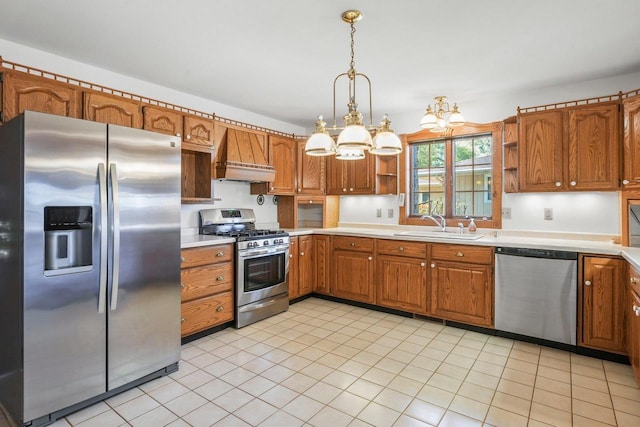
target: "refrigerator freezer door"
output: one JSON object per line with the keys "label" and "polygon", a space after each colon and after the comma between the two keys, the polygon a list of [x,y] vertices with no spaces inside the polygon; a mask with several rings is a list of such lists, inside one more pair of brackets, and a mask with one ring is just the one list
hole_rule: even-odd
{"label": "refrigerator freezer door", "polygon": [[[24,266],[23,304],[24,308],[24,421],[32,420],[106,392],[106,312],[99,307],[99,293],[101,226],[100,198],[98,164],[106,162],[106,125],[97,123],[26,111],[24,115]],[[90,238],[84,241],[82,250],[91,252],[89,266],[56,270],[56,275],[45,275],[45,207],[79,207],[90,208],[92,225],[89,232]],[[17,140],[10,143],[20,144]]]}
{"label": "refrigerator freezer door", "polygon": [[[109,196],[114,213],[109,222],[114,234],[110,241],[111,271],[116,271],[118,278],[111,277],[108,301],[109,330],[108,337],[108,390],[113,389],[177,362],[180,357],[180,176],[181,161],[180,141],[176,137],[116,126],[108,125]],[[111,184],[113,178],[118,185]],[[117,286],[114,290],[114,278]]]}

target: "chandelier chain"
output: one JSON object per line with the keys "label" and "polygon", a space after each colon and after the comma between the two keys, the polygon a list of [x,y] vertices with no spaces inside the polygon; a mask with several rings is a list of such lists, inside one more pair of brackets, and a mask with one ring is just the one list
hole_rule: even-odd
{"label": "chandelier chain", "polygon": [[350,46],[351,52],[350,70],[350,74],[355,74],[355,65],[354,54],[355,56],[354,49],[355,42],[354,41],[354,37],[356,30],[356,29],[353,23],[350,24],[351,28],[351,32],[350,34],[351,38],[351,42]]}

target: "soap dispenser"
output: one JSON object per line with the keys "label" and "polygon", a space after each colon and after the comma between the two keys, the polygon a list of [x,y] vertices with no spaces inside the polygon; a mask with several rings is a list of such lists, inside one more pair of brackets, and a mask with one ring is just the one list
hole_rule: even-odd
{"label": "soap dispenser", "polygon": [[469,233],[474,233],[477,231],[477,227],[475,223],[473,218],[471,218],[469,223],[468,228]]}

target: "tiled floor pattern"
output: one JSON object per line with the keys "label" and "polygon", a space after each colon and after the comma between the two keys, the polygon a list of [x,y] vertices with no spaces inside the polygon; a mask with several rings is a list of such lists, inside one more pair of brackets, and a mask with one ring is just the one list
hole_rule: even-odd
{"label": "tiled floor pattern", "polygon": [[[401,317],[328,301],[311,298],[291,306],[289,311],[239,330],[230,328],[183,346],[179,371],[80,411],[53,425],[57,427],[165,426],[329,426],[457,426],[640,426],[640,390],[634,382],[630,367],[525,343],[444,326],[437,323]],[[6,420],[0,419],[0,427],[5,427]]]}

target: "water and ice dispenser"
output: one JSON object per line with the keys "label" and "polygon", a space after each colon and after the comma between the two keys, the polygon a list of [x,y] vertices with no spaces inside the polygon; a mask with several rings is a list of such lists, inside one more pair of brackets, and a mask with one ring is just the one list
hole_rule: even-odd
{"label": "water and ice dispenser", "polygon": [[91,206],[76,206],[54,207],[50,206],[44,208],[45,256],[45,275],[62,274],[90,270],[92,265],[92,228],[93,220]]}

